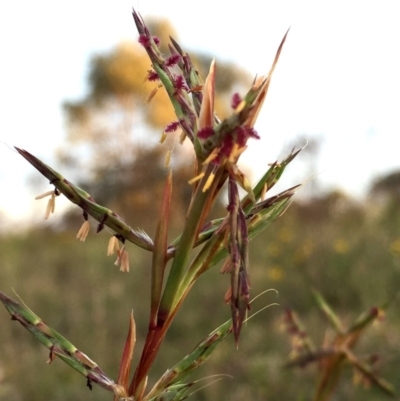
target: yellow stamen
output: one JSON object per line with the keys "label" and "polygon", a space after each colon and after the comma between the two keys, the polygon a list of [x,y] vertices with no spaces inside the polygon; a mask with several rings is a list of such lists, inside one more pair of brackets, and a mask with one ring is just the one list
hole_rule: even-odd
{"label": "yellow stamen", "polygon": [[167,136],[166,132],[163,132],[159,141],[159,143],[162,143],[160,144],[164,143],[165,140]]}
{"label": "yellow stamen", "polygon": [[170,150],[168,151],[167,152],[165,158],[165,166],[167,169],[170,165],[170,162],[172,151]]}
{"label": "yellow stamen", "polygon": [[252,193],[252,187],[250,182],[246,176],[243,176],[243,184],[244,188],[248,193]]}
{"label": "yellow stamen", "polygon": [[55,209],[55,194],[53,194],[50,199],[51,205],[51,213],[54,213]]}
{"label": "yellow stamen", "polygon": [[218,156],[220,149],[221,148],[215,148],[205,160],[203,163],[204,164],[208,164],[212,161]]}
{"label": "yellow stamen", "polygon": [[125,244],[121,249],[117,251],[118,256],[117,259],[114,264],[120,267],[120,271],[123,272],[129,272],[129,257],[128,253],[125,249]]}
{"label": "yellow stamen", "polygon": [[115,266],[119,266],[121,265],[122,255],[124,251],[125,246],[124,246],[119,250],[117,252],[117,258],[114,264]]}
{"label": "yellow stamen", "polygon": [[45,219],[47,220],[52,212],[53,214],[55,210],[55,197],[54,190],[52,194],[51,193],[51,197],[49,200],[47,204],[45,215]]}
{"label": "yellow stamen", "polygon": [[128,273],[129,271],[129,256],[127,251],[125,249],[121,257],[121,262],[120,271]]}
{"label": "yellow stamen", "polygon": [[239,145],[235,143],[230,154],[229,158],[229,162],[234,163],[244,151],[245,149],[246,151],[247,146],[244,146],[239,148]]}
{"label": "yellow stamen", "polygon": [[51,199],[48,200],[50,201],[48,201],[45,213],[45,217],[46,221],[48,219],[51,212]]}
{"label": "yellow stamen", "polygon": [[265,200],[265,196],[268,190],[268,186],[267,183],[265,183],[262,189],[260,199],[261,197],[261,201],[264,201]]}
{"label": "yellow stamen", "polygon": [[45,219],[49,219],[48,218],[52,212],[53,214],[55,210],[55,197],[59,195],[61,195],[60,194],[57,189],[49,191],[48,191],[40,195],[35,197],[36,200],[38,200],[48,196],[50,196],[50,198],[48,201],[45,214]]}
{"label": "yellow stamen", "polygon": [[203,187],[202,192],[206,192],[210,187],[212,184],[215,177],[215,175],[212,171],[209,175],[205,184]]}
{"label": "yellow stamen", "polygon": [[89,221],[86,220],[82,225],[80,229],[77,234],[76,238],[83,242],[85,242],[86,239],[88,235],[90,229],[90,225]]}
{"label": "yellow stamen", "polygon": [[165,159],[165,166],[167,169],[170,165],[170,162],[172,154],[173,150],[174,152],[175,146],[176,141],[174,140],[173,146],[171,150],[167,151]]}
{"label": "yellow stamen", "polygon": [[117,254],[120,248],[118,239],[114,236],[112,236],[109,241],[108,246],[107,252],[107,256],[113,255],[116,250]]}
{"label": "yellow stamen", "polygon": [[190,185],[198,181],[204,177],[205,173],[203,172],[201,173],[195,177],[189,180],[188,182]]}
{"label": "yellow stamen", "polygon": [[40,195],[35,197],[35,200],[38,200],[48,196],[50,196],[54,194],[54,190],[50,190],[52,191],[48,191]]}
{"label": "yellow stamen", "polygon": [[180,144],[184,144],[183,143],[186,138],[186,135],[184,131],[182,131],[180,135],[179,142]]}
{"label": "yellow stamen", "polygon": [[149,103],[155,95],[157,93],[158,89],[159,88],[153,88],[148,97],[146,101],[148,102],[146,103]]}
{"label": "yellow stamen", "polygon": [[239,114],[244,108],[246,104],[246,103],[243,99],[236,108],[235,111],[236,114]]}

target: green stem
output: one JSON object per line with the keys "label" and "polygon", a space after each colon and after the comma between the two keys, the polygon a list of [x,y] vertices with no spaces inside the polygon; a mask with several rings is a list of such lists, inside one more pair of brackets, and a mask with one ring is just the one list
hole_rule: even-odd
{"label": "green stem", "polygon": [[172,263],[170,272],[159,308],[159,319],[161,322],[166,320],[171,312],[175,307],[177,303],[185,289],[180,287],[181,283],[190,254],[198,235],[200,227],[206,217],[203,213],[203,209],[206,207],[208,199],[213,196],[223,171],[223,169],[219,169],[210,188],[205,191],[203,189],[209,175],[212,172],[213,166],[209,165],[205,175],[198,185],[195,195],[189,210],[186,223]]}

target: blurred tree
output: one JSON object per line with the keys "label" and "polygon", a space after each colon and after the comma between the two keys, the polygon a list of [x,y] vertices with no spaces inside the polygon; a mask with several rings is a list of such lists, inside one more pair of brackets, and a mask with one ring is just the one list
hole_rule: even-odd
{"label": "blurred tree", "polygon": [[[148,221],[158,204],[153,202],[160,192],[163,185],[163,170],[165,152],[154,149],[160,134],[167,124],[176,120],[175,116],[164,90],[158,90],[151,100],[150,108],[147,103],[157,84],[146,80],[150,67],[145,51],[136,43],[122,43],[107,53],[96,55],[91,60],[88,77],[88,92],[84,98],[64,103],[67,131],[67,143],[58,152],[58,159],[75,174],[82,185],[100,202],[117,209],[120,214],[126,218],[135,215],[135,210],[147,210],[143,215]],[[228,62],[217,62],[217,97],[215,101],[217,112],[222,118],[229,113],[230,97],[235,92],[248,88],[251,82],[249,75]],[[166,21],[158,21],[150,24],[150,29],[160,40],[162,53],[168,53],[169,36],[176,37],[173,27]],[[186,174],[188,179],[192,176],[191,159],[183,147],[176,146],[174,150],[174,163],[180,167],[178,174]],[[195,54],[192,58],[203,78],[207,75],[211,57],[205,55]],[[192,190],[188,187],[174,190],[184,197],[179,201],[186,201],[185,195]],[[174,148],[174,138],[167,140],[167,149]]]}
{"label": "blurred tree", "polygon": [[337,189],[327,192],[319,192],[317,196],[310,197],[301,201],[295,202],[294,201],[293,210],[287,212],[294,215],[298,220],[304,224],[320,224],[320,222],[326,220],[328,216],[335,216],[336,218],[340,218],[343,223],[349,219],[353,225],[355,221],[361,222],[364,217],[364,211],[360,204],[343,192]]}
{"label": "blurred tree", "polygon": [[371,185],[369,192],[371,197],[376,197],[391,198],[400,199],[400,171],[397,170],[386,174],[374,180]]}
{"label": "blurred tree", "polygon": [[379,220],[387,229],[389,233],[398,235],[398,229],[400,222],[400,210],[399,206],[400,196],[400,171],[393,171],[374,180],[370,186],[369,192],[369,196],[374,205],[375,213]]}

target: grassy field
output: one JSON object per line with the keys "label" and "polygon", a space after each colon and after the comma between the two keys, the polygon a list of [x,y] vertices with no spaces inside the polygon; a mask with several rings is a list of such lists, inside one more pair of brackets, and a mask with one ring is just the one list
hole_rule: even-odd
{"label": "grassy field", "polygon": [[[293,351],[292,337],[285,331],[283,321],[287,308],[296,311],[310,337],[319,345],[334,334],[328,322],[313,298],[311,289],[318,289],[346,326],[362,313],[380,305],[395,295],[400,286],[400,212],[381,204],[357,204],[337,192],[301,204],[295,203],[272,227],[251,243],[251,283],[253,296],[272,288],[278,291],[265,294],[252,305],[252,312],[272,303],[278,303],[259,314],[246,325],[241,336],[239,350],[235,349],[233,338],[229,338],[198,372],[198,377],[211,376],[201,384],[206,385],[222,375],[220,381],[196,393],[192,400],[228,399],[233,400],[307,400],[312,398],[317,372],[317,364],[303,368],[285,369],[284,365]],[[119,272],[112,257],[106,257],[108,235],[89,236],[85,244],[77,241],[74,233],[67,231],[53,231],[49,228],[36,228],[20,236],[2,236],[0,243],[0,290],[15,298],[11,288],[45,321],[60,332],[99,364],[108,375],[116,377],[123,344],[127,333],[129,312],[133,309],[138,329],[138,348],[143,343],[147,328],[150,254],[134,248],[130,249],[131,272],[127,275]],[[96,400],[110,399],[110,395],[95,386],[91,392],[86,387],[85,379],[57,359],[50,365],[46,364],[49,352],[17,323],[11,322],[5,308],[0,308],[0,400],[16,401],[85,399]],[[229,276],[219,274],[219,268],[215,268],[202,277],[194,288],[171,328],[150,378],[150,383],[188,352],[207,334],[230,317],[229,307],[224,304],[223,297],[229,282]],[[354,352],[363,360],[374,356],[376,371],[399,390],[400,350],[398,299],[392,301],[385,315],[365,332]],[[350,367],[343,370],[336,392],[338,399],[376,400],[385,397],[377,390],[356,384],[357,376]]]}

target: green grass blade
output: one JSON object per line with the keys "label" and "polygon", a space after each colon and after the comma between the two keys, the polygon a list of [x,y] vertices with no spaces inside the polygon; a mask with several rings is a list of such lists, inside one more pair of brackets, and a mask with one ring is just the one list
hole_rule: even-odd
{"label": "green grass blade", "polygon": [[379,389],[385,394],[391,397],[394,397],[396,393],[395,389],[392,384],[388,382],[384,379],[377,376],[375,372],[366,364],[362,362],[352,354],[351,350],[346,350],[346,356],[348,361],[372,384]]}
{"label": "green grass blade", "polygon": [[151,297],[150,320],[149,325],[155,327],[157,323],[157,317],[161,296],[165,269],[167,262],[167,252],[168,230],[169,215],[172,191],[172,175],[170,171],[168,176],[164,191],[157,229],[156,229],[154,250],[152,264],[151,289]]}
{"label": "green grass blade", "polygon": [[285,199],[279,200],[275,203],[267,208],[261,211],[254,215],[250,214],[248,225],[249,239],[252,239],[260,233],[285,212],[290,203],[290,197],[286,197]]}
{"label": "green grass blade", "polygon": [[372,307],[369,311],[365,312],[358,317],[353,324],[348,330],[348,332],[356,332],[361,330],[368,326],[381,316],[385,314],[385,312],[397,296],[399,292],[396,292],[393,297],[388,300],[378,307]]}
{"label": "green grass blade", "polygon": [[42,174],[49,179],[50,183],[54,186],[73,203],[79,206],[89,215],[99,222],[98,232],[103,224],[125,239],[144,249],[151,251],[153,250],[153,243],[149,236],[142,231],[134,230],[123,221],[123,219],[111,210],[96,203],[94,199],[88,193],[72,183],[50,167],[28,152],[19,148],[15,148],[20,154]]}
{"label": "green grass blade", "polygon": [[214,180],[210,188],[206,191],[202,190],[207,180],[208,175],[212,172],[214,166],[208,165],[208,169],[207,174],[203,177],[198,186],[190,207],[184,229],[171,266],[170,272],[161,301],[159,315],[160,321],[165,321],[172,312],[182,295],[187,289],[181,286],[181,281],[187,267],[187,263],[189,259],[191,251],[197,239],[198,234],[203,223],[203,212],[210,200],[215,201],[215,191],[219,189],[217,187],[223,173],[222,169],[217,170]]}
{"label": "green grass blade", "polygon": [[[266,188],[267,192],[278,182],[283,173],[286,168],[295,157],[299,154],[302,149],[294,150],[282,161],[273,163],[267,171],[254,187],[253,192],[256,202],[260,199],[264,191],[264,188]],[[243,199],[241,203],[243,210],[248,214],[253,204],[248,194],[247,194]]]}
{"label": "green grass blade", "polygon": [[338,334],[343,334],[344,332],[343,326],[339,318],[332,309],[323,297],[318,291],[314,290],[313,291],[313,295],[316,302],[319,307],[324,313],[335,330]]}
{"label": "green grass blade", "polygon": [[4,305],[10,314],[13,320],[17,321],[30,332],[44,345],[50,350],[50,363],[56,355],[88,379],[88,385],[90,388],[90,382],[94,382],[111,392],[115,393],[119,393],[119,386],[104,373],[96,363],[79,350],[63,336],[47,325],[32,311],[22,302],[20,303],[0,292],[0,300]]}
{"label": "green grass blade", "polygon": [[191,353],[190,353],[174,366],[171,369],[167,370],[144,399],[143,401],[148,401],[156,397],[172,385],[181,383],[185,378],[205,362],[212,353],[227,337],[231,332],[232,322],[229,320],[217,328],[206,337],[195,347]]}
{"label": "green grass blade", "polygon": [[[204,227],[203,227],[195,242],[194,247],[196,247],[202,244],[209,239],[210,239],[213,234],[219,227],[224,220],[226,218],[220,218],[209,221]],[[183,235],[179,235],[169,246],[169,253],[173,253],[181,240],[182,236]]]}

